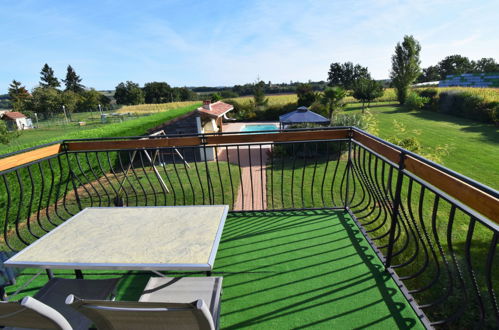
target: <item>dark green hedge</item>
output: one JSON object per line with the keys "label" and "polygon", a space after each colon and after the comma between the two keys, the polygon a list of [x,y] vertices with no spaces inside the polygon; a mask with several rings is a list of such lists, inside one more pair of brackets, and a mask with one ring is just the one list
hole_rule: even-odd
{"label": "dark green hedge", "polygon": [[426,97],[430,100],[424,105],[423,110],[427,110],[452,115],[486,123],[499,124],[499,102],[487,102],[482,96],[465,91],[455,90],[444,91],[440,93],[435,89],[420,89],[415,91],[421,96]]}

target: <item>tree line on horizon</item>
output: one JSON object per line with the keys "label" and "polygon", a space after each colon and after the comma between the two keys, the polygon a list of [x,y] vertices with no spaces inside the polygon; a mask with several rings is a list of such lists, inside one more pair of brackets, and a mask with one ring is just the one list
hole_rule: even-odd
{"label": "tree line on horizon", "polygon": [[[87,88],[81,83],[82,79],[75,71],[71,65],[68,65],[65,79],[60,80],[56,77],[53,69],[46,63],[41,69],[39,85],[30,92],[19,81],[15,80],[9,85],[8,94],[13,111],[21,112],[29,117],[33,117],[34,112],[44,118],[49,118],[64,111],[69,115],[74,112],[97,110],[99,105],[105,108],[110,105],[111,99],[92,88]],[[62,82],[65,86],[60,86]]]}

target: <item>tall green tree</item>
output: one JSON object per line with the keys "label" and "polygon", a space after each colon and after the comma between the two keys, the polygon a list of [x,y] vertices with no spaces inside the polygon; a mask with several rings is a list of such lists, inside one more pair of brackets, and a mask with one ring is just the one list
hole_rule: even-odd
{"label": "tall green tree", "polygon": [[11,103],[14,111],[22,112],[26,110],[31,96],[27,90],[19,81],[13,80],[9,86],[8,93],[11,100]]}
{"label": "tall green tree", "polygon": [[392,57],[392,68],[390,76],[397,93],[398,101],[402,104],[404,103],[407,96],[409,86],[417,79],[421,72],[420,65],[420,60],[419,56],[421,49],[419,42],[412,36],[405,35],[402,43],[398,42],[395,48],[395,53]]}
{"label": "tall green tree", "polygon": [[308,107],[310,106],[317,100],[318,96],[313,90],[312,86],[310,84],[306,83],[304,84],[300,84],[296,87],[296,91],[298,99],[298,103],[297,101],[298,106],[303,106]]}
{"label": "tall green tree", "polygon": [[321,102],[326,108],[328,112],[328,118],[331,120],[334,114],[343,108],[344,104],[343,100],[347,95],[347,91],[340,87],[329,87],[324,90],[321,98]]}
{"label": "tall green tree", "polygon": [[74,70],[71,66],[72,65],[68,65],[67,69],[66,78],[62,80],[64,81],[66,87],[65,91],[71,91],[75,93],[79,93],[83,91],[84,87],[81,83],[82,79],[78,76]]}
{"label": "tall green tree", "polygon": [[355,65],[351,62],[340,63],[336,62],[331,64],[328,74],[328,82],[330,86],[338,86],[342,87],[346,89],[352,89],[354,81],[360,78],[370,78],[370,75],[368,71],[367,67],[363,67],[358,64]]}
{"label": "tall green tree", "polygon": [[65,107],[66,112],[69,116],[71,119],[71,114],[77,110],[78,105],[81,101],[81,95],[71,90],[67,90],[61,93],[60,94],[60,100],[61,106],[64,105]]}
{"label": "tall green tree", "polygon": [[467,57],[459,55],[452,55],[447,57],[438,63],[439,71],[442,78],[445,78],[449,75],[460,75],[460,74],[473,72],[474,66],[472,62]]}
{"label": "tall green tree", "polygon": [[481,59],[474,63],[474,71],[480,73],[482,73],[499,72],[499,63],[498,63],[492,58],[481,58]]}
{"label": "tall green tree", "polygon": [[149,82],[144,85],[143,92],[144,90],[145,103],[151,104],[154,103],[165,103],[171,101],[171,88],[169,84],[165,82]]}
{"label": "tall green tree", "polygon": [[46,63],[43,67],[40,73],[40,86],[45,87],[55,88],[60,87],[60,83],[58,79],[55,77],[53,69]]}
{"label": "tall green tree", "polygon": [[383,89],[382,84],[372,79],[360,78],[354,83],[353,90],[353,97],[362,102],[362,112],[364,113],[366,103],[368,108],[370,104],[374,99],[381,97],[383,94]]}
{"label": "tall green tree", "polygon": [[438,81],[441,80],[440,70],[438,65],[434,66],[430,66],[422,70],[422,74],[418,77],[417,82],[421,83],[426,82]]}
{"label": "tall green tree", "polygon": [[258,81],[258,82],[254,84],[253,91],[253,95],[254,103],[255,107],[261,109],[268,105],[268,98],[265,97],[264,86],[265,88],[265,82],[261,81]]}
{"label": "tall green tree", "polygon": [[97,105],[102,104],[103,96],[103,95],[94,89],[93,88],[88,90],[87,90],[80,93],[81,97],[78,104],[78,111],[83,112],[93,111],[97,111],[99,106]]}
{"label": "tall green tree", "polygon": [[116,86],[114,96],[118,104],[129,105],[134,105],[141,104],[145,102],[144,93],[142,89],[140,88],[138,84],[131,81],[127,81],[126,83],[121,83]]}
{"label": "tall green tree", "polygon": [[36,87],[32,92],[32,97],[30,107],[32,111],[42,114],[46,117],[52,117],[56,113],[60,113],[62,110],[61,92],[55,88],[47,87]]}

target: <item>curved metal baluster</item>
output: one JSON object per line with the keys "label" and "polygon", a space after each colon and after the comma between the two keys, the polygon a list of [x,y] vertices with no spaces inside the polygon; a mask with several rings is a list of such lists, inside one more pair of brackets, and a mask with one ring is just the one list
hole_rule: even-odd
{"label": "curved metal baluster", "polygon": [[241,192],[241,204],[242,202],[241,209],[243,210],[245,209],[244,204],[244,186],[242,174],[241,163],[240,154],[240,150],[239,145],[236,146],[237,152],[237,156],[239,171],[240,185],[239,185]]}
{"label": "curved metal baluster", "polygon": [[[130,179],[128,179],[128,175],[129,169],[124,170],[126,169],[125,168],[120,152],[117,152],[118,164],[119,162],[121,173],[123,173],[123,179],[118,181],[120,185],[118,189],[118,193],[122,190],[125,194],[127,201],[126,205],[130,205],[129,199],[129,196],[126,189],[125,188],[125,182],[129,181],[128,182],[133,193],[134,193],[135,201],[135,206],[138,206],[138,195],[137,191],[132,183]],[[131,170],[131,166],[130,164],[130,168]]]}
{"label": "curved metal baluster", "polygon": [[[100,159],[99,152],[96,152],[95,154],[99,168],[102,174],[102,175],[107,182],[108,184],[111,188],[115,196],[117,196],[117,191],[112,182],[108,177],[108,176],[106,173],[108,170],[105,169]],[[109,198],[108,202],[108,206],[112,205],[111,204],[111,201],[113,201],[112,197],[108,194],[108,198]],[[113,171],[112,167],[111,165],[109,171]]]}
{"label": "curved metal baluster", "polygon": [[498,242],[499,236],[499,232],[495,231],[491,240],[489,250],[487,257],[486,268],[486,278],[487,288],[496,320],[497,324],[499,324],[499,310],[495,292],[493,287],[492,274],[491,276],[494,259],[495,253]]}
{"label": "curved metal baluster", "polygon": [[472,282],[475,295],[475,304],[479,309],[479,320],[477,325],[476,323],[476,327],[479,328],[483,327],[484,319],[485,321],[485,308],[484,303],[481,296],[480,289],[478,285],[475,273],[472,263],[471,258],[471,245],[475,227],[476,223],[476,218],[471,215],[465,245],[465,258],[468,272]]}
{"label": "curved metal baluster", "polygon": [[198,162],[197,155],[199,151],[200,153],[200,149],[196,148],[195,150],[194,148],[194,164],[197,176],[201,190],[202,196],[202,204],[205,204],[205,198],[204,185],[201,178],[198,166]]}
{"label": "curved metal baluster", "polygon": [[151,189],[154,201],[154,206],[156,206],[158,205],[157,200],[157,192],[150,178],[149,174],[145,168],[145,164],[143,159],[142,152],[138,152],[140,161],[140,166],[141,164],[142,171]]}
{"label": "curved metal baluster", "polygon": [[[185,158],[182,162],[184,167],[184,170],[186,174],[191,190],[192,196],[192,204],[195,205],[196,205],[196,193],[189,173],[189,169],[186,163]],[[217,164],[218,162],[218,155],[216,152],[215,154],[217,158]],[[182,149],[183,154],[187,154],[184,152],[184,148],[182,148]],[[166,193],[165,191],[165,195],[166,197]]]}
{"label": "curved metal baluster", "polygon": [[305,204],[304,196],[305,180],[305,175],[307,164],[307,143],[303,143],[303,162],[302,167],[303,165],[302,176],[302,180],[300,190],[302,209],[306,207]]}
{"label": "curved metal baluster", "polygon": [[295,170],[296,158],[295,145],[293,142],[292,146],[293,160],[292,166],[291,185],[291,202],[293,210],[295,208],[294,197],[294,180]]}
{"label": "curved metal baluster", "polygon": [[[285,162],[284,151],[281,155],[281,190],[281,209],[287,208],[285,207],[284,196],[284,172]],[[285,144],[282,144],[284,150],[287,148],[284,148]]]}
{"label": "curved metal baluster", "polygon": [[[52,194],[55,180],[55,176],[51,160],[49,157],[48,162],[49,169],[51,176],[50,174],[51,179],[50,181],[49,192],[47,198],[47,203],[45,209],[45,213],[48,220],[52,225],[57,226],[57,224],[56,223],[52,221],[52,219],[50,215],[49,209],[51,205],[52,198]],[[57,204],[57,197],[55,200],[55,204]]]}
{"label": "curved metal baluster", "polygon": [[37,221],[41,229],[45,231],[45,233],[49,231],[42,225],[40,215],[42,207],[43,197],[44,199],[45,182],[45,178],[41,164],[41,162],[40,162],[36,165],[38,165],[38,169],[40,174],[40,191],[38,200],[38,204],[36,214]]}
{"label": "curved metal baluster", "polygon": [[[267,188],[265,184],[264,185],[263,174],[263,161],[262,146],[263,145],[259,144],[260,158],[260,172],[261,196],[261,200],[262,210],[267,209],[266,201],[265,196],[266,198]],[[264,193],[264,189],[265,187],[265,191]]]}
{"label": "curved metal baluster", "polygon": [[227,157],[227,162],[226,160],[227,166],[227,171],[229,174],[230,185],[231,191],[231,196],[232,196],[230,205],[231,209],[233,209],[236,198],[234,188],[232,174],[231,169],[231,165],[229,153],[228,146],[225,146],[225,149]]}
{"label": "curved metal baluster", "polygon": [[[17,237],[18,237],[23,244],[28,245],[29,245],[29,242],[23,239],[21,236],[19,225],[21,214],[22,207],[24,196],[24,189],[22,181],[21,176],[19,173],[19,169],[16,169],[14,172],[16,176],[18,184],[19,184],[19,201],[17,207],[16,217],[15,222],[15,229]],[[27,228],[30,234],[35,237],[38,238],[32,231],[30,225],[29,221],[27,224]]]}
{"label": "curved metal baluster", "polygon": [[[437,281],[440,276],[440,265],[431,240],[425,225],[424,214],[423,216],[424,193],[426,189],[422,186],[420,194],[420,199],[418,209],[418,211],[421,227],[428,246],[436,266],[436,272],[432,280],[427,284],[419,288],[408,291],[412,294],[415,293],[421,293],[427,290],[432,287]],[[424,307],[419,306],[423,309]]]}
{"label": "curved metal baluster", "polygon": [[446,269],[448,277],[448,281],[441,280],[447,284],[447,289],[445,293],[440,297],[431,302],[425,304],[421,307],[432,307],[436,305],[440,304],[446,301],[448,297],[452,295],[454,287],[454,279],[451,272],[449,264],[439,238],[436,222],[438,207],[440,198],[437,194],[435,197],[434,205],[432,213],[432,229],[434,237],[435,243],[436,244],[442,260]]}
{"label": "curved metal baluster", "polygon": [[[182,205],[186,205],[186,196],[182,180],[180,177],[177,167],[174,154],[172,151],[171,155],[172,159],[172,164],[174,169],[175,175],[176,173],[177,179],[182,193],[183,199],[182,197],[183,203]],[[205,160],[206,162],[206,159]]]}
{"label": "curved metal baluster", "polygon": [[[148,196],[147,192],[138,175],[134,164],[136,153],[138,153],[138,151],[133,151],[131,156],[129,151],[128,153],[130,164],[129,163],[129,168],[132,172],[134,178],[142,191],[144,198],[144,203],[143,205],[147,206],[149,205],[147,196]],[[137,196],[137,206],[143,203],[139,203],[139,196]]]}
{"label": "curved metal baluster", "polygon": [[[330,159],[329,146],[329,142],[325,142],[326,148],[326,160],[324,168],[323,175],[321,183],[321,188],[320,193],[322,205],[324,207],[326,207],[324,192],[324,187],[326,179],[327,171],[329,164]],[[330,206],[334,206],[334,204]],[[339,161],[338,159],[338,161],[337,164]]]}
{"label": "curved metal baluster", "polygon": [[[101,183],[100,178],[94,170],[94,167],[90,161],[88,152],[85,153],[85,158],[87,161],[88,167],[90,171],[95,178],[97,183],[101,188],[104,192],[107,197],[108,202],[104,204],[106,205],[109,205],[111,200],[111,197],[108,192],[104,185]],[[95,152],[96,156],[97,158],[97,152]]]}
{"label": "curved metal baluster", "polygon": [[[271,145],[270,154],[270,168],[267,167],[267,170],[271,169],[270,170],[270,180],[271,198],[271,209],[273,210],[275,209],[274,200],[274,150],[275,144],[273,144]],[[267,201],[267,207],[269,204],[268,199]]]}
{"label": "curved metal baluster", "polygon": [[35,186],[32,173],[31,170],[31,166],[27,166],[26,168],[30,182],[31,191],[29,197],[26,219],[28,229],[32,235],[38,238],[38,236],[33,234],[31,231],[30,227],[31,221],[31,216],[33,203],[35,190]]}
{"label": "curved metal baluster", "polygon": [[[167,180],[171,192],[173,196],[173,205],[177,205],[176,199],[176,195],[177,193],[174,185],[172,180],[171,179],[169,174],[168,173],[166,162],[162,158],[162,165],[163,172]],[[167,199],[165,202],[165,205],[167,205]],[[196,163],[196,161],[195,159],[195,165]],[[197,169],[197,165],[196,165],[196,169]]]}
{"label": "curved metal baluster", "polygon": [[311,199],[311,207],[314,208],[315,208],[314,194],[314,189],[315,183],[314,185],[316,173],[318,160],[318,144],[316,141],[315,145],[315,149],[314,166],[312,175],[311,186],[311,193],[310,191]]}
{"label": "curved metal baluster", "polygon": [[251,197],[252,205],[251,210],[255,210],[254,188],[253,182],[252,167],[251,146],[252,145],[248,145],[248,150],[249,168],[250,185],[251,193]]}
{"label": "curved metal baluster", "polygon": [[[220,169],[218,153],[218,151],[217,149],[214,153],[215,155],[215,159],[219,181],[220,186],[219,186],[221,190],[222,204],[225,204],[225,195],[224,186]],[[190,180],[189,181],[190,183]],[[216,205],[216,202],[215,203]]]}
{"label": "curved metal baluster", "polygon": [[7,177],[7,174],[3,174],[2,176],[4,184],[6,190],[7,198],[5,212],[4,227],[3,234],[4,240],[7,246],[13,251],[15,251],[15,249],[10,243],[8,233],[9,215],[11,207],[11,194]]}

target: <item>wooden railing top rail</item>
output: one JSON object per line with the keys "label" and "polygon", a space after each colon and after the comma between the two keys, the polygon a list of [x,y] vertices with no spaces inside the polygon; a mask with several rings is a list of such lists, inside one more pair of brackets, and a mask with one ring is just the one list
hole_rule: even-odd
{"label": "wooden railing top rail", "polygon": [[[149,139],[103,140],[69,141],[21,153],[0,159],[0,171],[8,170],[67,151],[71,152],[94,151],[123,150],[151,148],[174,147],[208,145],[271,142],[316,141],[346,139],[351,138],[372,150],[395,164],[399,164],[403,150],[381,140],[370,136],[357,129],[343,128],[330,130],[292,131],[272,133],[254,134],[236,134],[157,138]],[[402,164],[404,169],[444,192],[497,223],[499,223],[499,199],[493,195],[455,177],[408,153],[408,155],[404,155]]]}
{"label": "wooden railing top rail", "polygon": [[16,154],[11,156],[0,159],[0,172],[24,165],[39,160],[55,155],[61,152],[62,144],[56,144],[29,151]]}

